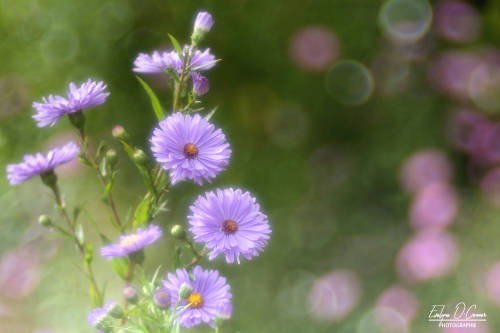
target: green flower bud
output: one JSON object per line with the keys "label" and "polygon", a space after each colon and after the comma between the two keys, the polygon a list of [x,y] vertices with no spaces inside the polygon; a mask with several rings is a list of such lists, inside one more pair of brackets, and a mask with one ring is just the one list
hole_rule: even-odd
{"label": "green flower bud", "polygon": [[188,298],[191,294],[192,292],[192,288],[188,285],[184,283],[183,283],[180,288],[178,294],[179,294],[179,298],[183,300]]}
{"label": "green flower bud", "polygon": [[50,217],[44,214],[42,215],[40,215],[39,220],[38,220],[41,225],[47,227],[51,225],[52,223]]}
{"label": "green flower bud", "polygon": [[144,165],[149,161],[149,157],[146,155],[144,151],[140,149],[136,149],[133,155],[133,158],[135,162],[139,164]]}
{"label": "green flower bud", "polygon": [[49,187],[53,188],[56,186],[57,182],[57,177],[53,170],[50,170],[43,173],[40,175],[43,183]]}
{"label": "green flower bud", "polygon": [[129,137],[129,135],[124,128],[120,125],[116,125],[112,130],[112,134],[114,138],[119,139],[125,141],[127,141]]}
{"label": "green flower bud", "polygon": [[117,304],[116,303],[112,309],[111,309],[109,313],[111,317],[118,319],[119,319],[123,318],[124,314],[122,307]]}
{"label": "green flower bud", "polygon": [[171,229],[171,235],[175,238],[180,239],[184,239],[186,236],[185,228],[180,225],[174,225]]}
{"label": "green flower bud", "polygon": [[111,149],[106,152],[106,156],[105,157],[108,164],[112,167],[115,165],[116,165],[117,159],[117,152],[113,149]]}

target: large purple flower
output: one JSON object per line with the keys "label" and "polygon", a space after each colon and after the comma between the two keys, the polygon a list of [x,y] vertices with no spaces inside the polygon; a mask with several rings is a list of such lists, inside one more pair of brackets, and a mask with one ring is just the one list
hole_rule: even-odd
{"label": "large purple flower", "polygon": [[24,161],[18,164],[12,164],[7,166],[7,177],[11,185],[15,185],[20,184],[33,177],[51,171],[58,166],[72,161],[77,155],[79,151],[79,147],[73,142],[71,142],[61,147],[59,147],[49,151],[45,156],[39,153],[35,155],[24,155]]}
{"label": "large purple flower", "polygon": [[162,164],[164,169],[169,170],[172,184],[184,179],[191,179],[201,185],[203,180],[210,181],[228,165],[231,151],[224,135],[220,129],[215,129],[214,125],[210,123],[204,118],[197,114],[193,116],[183,114],[178,112],[171,115],[164,120],[160,122],[158,127],[154,131],[151,140],[151,148],[158,163]]}
{"label": "large purple flower", "polygon": [[[165,51],[164,52],[154,51],[150,54],[140,53],[134,61],[134,71],[141,73],[162,73],[164,70],[171,69],[179,73],[182,68],[182,61],[176,51]],[[206,49],[205,51],[196,50],[192,51],[191,59],[190,63],[191,71],[199,71],[211,69],[215,66],[215,56],[210,53],[210,49]],[[189,47],[185,45],[184,50],[185,53],[189,52]]]}
{"label": "large purple flower", "polygon": [[[207,323],[214,328],[214,321],[222,308],[231,302],[230,286],[226,283],[226,279],[218,274],[220,272],[213,270],[203,270],[200,266],[196,266],[193,270],[192,274],[193,278],[190,278],[190,274],[184,269],[177,269],[175,274],[168,273],[168,279],[163,281],[164,287],[166,287],[170,293],[171,301],[171,308],[174,309],[177,303],[178,319],[181,325],[185,327],[190,327],[201,324],[202,322]],[[185,299],[178,302],[180,289],[183,284],[187,285],[192,289],[190,295]],[[182,309],[184,307],[188,308]]]}
{"label": "large purple flower", "polygon": [[79,88],[74,83],[70,83],[67,98],[50,95],[48,98],[42,97],[42,103],[34,102],[32,106],[38,111],[33,117],[37,122],[38,127],[52,126],[64,115],[78,112],[88,108],[100,105],[104,103],[109,94],[106,90],[107,86],[101,81],[98,82],[88,79],[88,81],[83,83]]}
{"label": "large purple flower", "polygon": [[138,228],[136,234],[125,235],[120,237],[120,243],[108,245],[101,248],[101,255],[107,257],[115,257],[126,256],[133,253],[137,252],[141,250],[145,247],[153,243],[157,240],[162,236],[162,231],[157,225],[151,225],[145,229]]}
{"label": "large purple flower", "polygon": [[188,218],[190,225],[190,230],[194,235],[194,239],[198,242],[204,242],[210,251],[209,260],[213,259],[221,253],[225,254],[227,263],[233,263],[235,259],[239,264],[241,255],[247,259],[257,256],[267,244],[271,232],[266,215],[260,212],[259,206],[249,192],[243,192],[239,189],[235,190],[230,188],[223,190],[219,189],[214,192],[208,192],[198,198],[190,208],[191,214]]}

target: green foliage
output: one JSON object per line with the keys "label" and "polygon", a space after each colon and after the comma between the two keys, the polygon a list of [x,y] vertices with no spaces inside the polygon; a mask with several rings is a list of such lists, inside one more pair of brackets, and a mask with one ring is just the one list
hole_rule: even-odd
{"label": "green foliage", "polygon": [[139,76],[135,76],[140,83],[143,88],[146,92],[150,99],[151,104],[154,112],[158,120],[163,120],[165,117],[164,111],[158,98],[154,92],[144,80],[142,80]]}

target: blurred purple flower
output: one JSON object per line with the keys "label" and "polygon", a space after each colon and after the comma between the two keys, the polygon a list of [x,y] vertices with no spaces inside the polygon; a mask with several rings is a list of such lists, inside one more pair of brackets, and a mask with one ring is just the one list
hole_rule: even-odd
{"label": "blurred purple flower", "polygon": [[227,263],[232,263],[236,260],[240,264],[240,255],[248,259],[258,255],[267,244],[271,231],[267,220],[267,216],[262,213],[259,206],[249,192],[243,192],[239,189],[228,188],[223,190],[219,189],[214,192],[208,192],[198,198],[190,208],[192,214],[188,216],[191,231],[194,235],[194,240],[198,242],[204,242],[206,247],[210,252],[209,261],[221,254],[225,255]]}
{"label": "blurred purple flower", "polygon": [[396,266],[399,276],[403,279],[409,282],[424,282],[444,276],[450,272],[455,266],[458,260],[458,247],[454,238],[449,234],[440,232],[428,231],[421,231],[406,243],[400,251],[397,257]]}
{"label": "blurred purple flower", "polygon": [[141,250],[145,247],[153,243],[157,240],[162,236],[162,231],[157,225],[151,225],[145,229],[138,228],[136,234],[125,235],[120,237],[120,243],[108,245],[101,248],[101,255],[107,257],[115,257],[126,256],[133,253],[137,252]]}
{"label": "blurred purple flower", "polygon": [[79,112],[86,109],[100,105],[104,103],[109,94],[106,90],[107,86],[101,81],[93,81],[89,78],[88,81],[83,83],[78,87],[72,82],[70,83],[67,98],[50,95],[48,98],[42,97],[42,103],[34,102],[33,107],[38,111],[33,117],[37,122],[37,127],[53,126],[62,116],[73,113]]}
{"label": "blurred purple flower", "polygon": [[442,183],[434,183],[427,186],[416,195],[410,209],[410,221],[412,226],[417,229],[426,228],[430,228],[441,229],[446,227],[452,223],[458,212],[458,197],[454,189],[449,185]]}
{"label": "blurred purple flower", "polygon": [[153,295],[154,300],[158,307],[163,308],[168,308],[171,304],[171,299],[170,294],[168,289],[164,287],[163,287],[156,290]]}
{"label": "blurred purple flower", "polygon": [[61,147],[49,151],[46,156],[39,153],[35,155],[24,155],[24,161],[18,164],[11,164],[7,166],[7,177],[11,185],[15,185],[20,184],[37,175],[52,171],[55,167],[72,161],[77,155],[79,151],[79,147],[73,142],[69,142],[69,143]]}
{"label": "blurred purple flower", "polygon": [[488,296],[492,302],[493,302],[498,306],[500,306],[500,260],[492,266],[487,273],[486,278],[486,288]]}
{"label": "blurred purple flower", "polygon": [[356,274],[347,270],[336,270],[325,275],[318,279],[314,284],[308,295],[308,304],[312,315],[318,319],[328,321],[337,321],[348,315],[358,304],[361,294],[361,289],[359,280]]}
{"label": "blurred purple flower", "polygon": [[192,72],[191,74],[193,85],[193,91],[194,91],[196,95],[200,96],[204,95],[209,91],[209,87],[210,87],[208,78],[196,72]]}
{"label": "blurred purple flower", "polygon": [[480,54],[471,52],[448,52],[440,55],[432,62],[429,68],[429,77],[431,82],[437,90],[453,98],[463,101],[469,100],[469,88],[471,76],[474,71],[482,62],[482,58]]}
{"label": "blurred purple flower", "polygon": [[406,329],[417,314],[419,303],[415,295],[407,289],[398,285],[394,285],[384,290],[378,298],[375,307],[375,317],[380,327],[384,329],[384,331],[392,333],[399,333],[406,332]]}
{"label": "blurred purple flower", "polygon": [[420,190],[433,183],[442,182],[448,182],[452,176],[452,167],[450,162],[444,153],[438,150],[423,150],[412,155],[402,166],[400,179],[403,186],[409,193],[416,193]]}
{"label": "blurred purple flower", "polygon": [[479,33],[481,24],[480,17],[475,8],[465,2],[457,0],[445,0],[440,2],[435,6],[434,15],[435,28],[438,35],[443,38],[453,42],[462,43],[471,42],[475,40]]}
{"label": "blurred purple flower", "polygon": [[198,114],[192,116],[176,112],[160,122],[158,126],[154,131],[151,140],[151,149],[158,163],[162,164],[163,168],[169,171],[172,184],[185,179],[191,179],[201,185],[204,179],[209,182],[228,165],[231,151],[224,135],[220,129],[215,129],[214,125],[210,123]]}
{"label": "blurred purple flower", "polygon": [[478,152],[482,136],[485,131],[485,129],[491,126],[490,122],[478,113],[468,109],[459,109],[452,114],[449,124],[449,134],[452,142],[455,146],[464,151],[470,153]]}
{"label": "blurred purple flower", "polygon": [[[193,278],[190,278],[190,274],[184,269],[176,269],[176,275],[169,273],[167,279],[163,281],[164,286],[170,291],[171,307],[174,310],[177,303],[180,308],[188,305],[187,309],[178,312],[178,319],[181,325],[185,327],[190,327],[201,324],[203,322],[208,324],[212,327],[215,327],[214,321],[217,317],[220,308],[231,302],[230,286],[226,283],[226,279],[218,274],[220,273],[215,270],[204,270],[199,266],[195,266],[192,272]],[[184,300],[178,301],[179,297],[179,290],[184,283],[192,289],[191,294]]]}
{"label": "blurred purple flower", "polygon": [[217,317],[221,319],[228,320],[232,317],[233,310],[233,306],[232,303],[228,302],[229,303],[225,303],[220,306],[217,315]]}
{"label": "blurred purple flower", "polygon": [[292,37],[290,42],[289,55],[293,62],[300,68],[306,71],[315,72],[319,72],[327,70],[333,62],[338,58],[340,46],[337,36],[327,28],[322,26],[308,26],[310,27],[305,27],[295,33]]}
{"label": "blurred purple flower", "polygon": [[214,23],[214,21],[211,14],[207,12],[199,12],[195,20],[194,27],[194,31],[195,33],[200,32],[204,33],[210,31]]}
{"label": "blurred purple flower", "polygon": [[114,309],[117,304],[117,303],[113,301],[110,301],[103,306],[105,307],[97,308],[93,309],[90,313],[88,317],[88,321],[91,325],[95,327],[100,328],[105,319],[109,316],[110,312]]}
{"label": "blurred purple flower", "polygon": [[5,252],[0,259],[0,292],[7,297],[13,299],[22,299],[27,297],[36,289],[40,282],[41,278],[41,274],[40,259],[37,254],[37,249],[26,246],[22,246],[15,249]]}

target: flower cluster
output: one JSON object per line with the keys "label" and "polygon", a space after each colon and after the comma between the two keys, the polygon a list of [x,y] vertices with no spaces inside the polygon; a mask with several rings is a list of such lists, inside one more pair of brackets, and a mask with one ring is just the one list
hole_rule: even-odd
{"label": "flower cluster", "polygon": [[[90,286],[90,294],[94,309],[88,316],[88,322],[102,333],[119,332],[122,328],[142,330],[145,321],[154,321],[155,327],[189,327],[205,323],[215,328],[222,319],[230,318],[233,310],[231,288],[217,270],[205,270],[196,264],[206,255],[209,261],[222,254],[228,263],[240,262],[240,257],[251,259],[263,251],[269,240],[271,231],[266,215],[262,213],[253,195],[240,189],[226,188],[207,192],[196,199],[190,208],[191,213],[188,217],[190,236],[180,224],[173,227],[171,233],[176,242],[173,258],[175,273],[168,273],[165,280],[157,279],[157,272],[151,280],[146,276],[141,266],[145,258],[145,248],[159,240],[163,235],[162,228],[152,223],[166,208],[166,196],[172,186],[184,181],[193,181],[199,185],[210,183],[228,167],[232,152],[223,131],[210,122],[213,112],[206,116],[201,115],[204,109],[192,107],[201,103],[197,98],[209,92],[209,80],[199,72],[215,67],[216,60],[208,48],[202,51],[195,48],[215,23],[209,13],[201,12],[196,17],[190,44],[181,49],[172,37],[175,50],[139,54],[134,63],[134,71],[140,73],[164,73],[175,87],[172,112],[166,116],[161,106],[153,105],[159,121],[149,141],[153,162],[142,149],[133,147],[124,128],[116,125],[111,131],[138,169],[148,189],[130,221],[122,220],[112,194],[115,179],[118,154],[102,142],[94,153],[89,149],[83,110],[103,104],[109,95],[106,84],[90,80],[78,86],[70,82],[67,97],[51,95],[32,105],[37,112],[33,115],[38,127],[53,126],[65,114],[81,136],[80,146],[72,142],[50,151],[46,154],[26,155],[22,163],[7,165],[7,178],[12,185],[20,184],[39,174],[44,184],[52,190],[59,210],[66,225],[60,225],[44,214],[40,218],[41,225],[72,239],[83,258],[84,267]],[[54,169],[58,166],[71,161],[78,156],[81,162],[94,170],[103,186],[106,202],[110,209],[114,228],[121,235],[115,244],[99,230],[100,235],[105,245],[100,248],[100,256],[109,258],[113,269],[125,282],[123,289],[123,307],[114,301],[105,302],[104,288],[100,287],[93,274],[91,265],[94,257],[92,244],[86,241],[82,225],[76,221],[78,214],[68,214],[57,181]],[[189,262],[181,261],[190,254],[182,253],[184,247],[193,255]],[[149,94],[154,94],[145,81],[139,80]],[[188,96],[184,93],[189,84],[192,89]],[[203,250],[198,249],[198,242],[204,245]]]}

